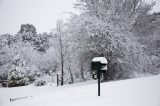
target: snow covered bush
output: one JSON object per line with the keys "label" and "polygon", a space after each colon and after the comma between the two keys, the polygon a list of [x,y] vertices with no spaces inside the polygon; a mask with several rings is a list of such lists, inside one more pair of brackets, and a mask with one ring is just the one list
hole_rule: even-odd
{"label": "snow covered bush", "polygon": [[39,79],[35,81],[34,84],[36,86],[41,86],[46,85],[46,81],[42,80],[43,79]]}
{"label": "snow covered bush", "polygon": [[23,68],[15,66],[14,65],[11,69],[10,71],[9,69],[8,80],[9,80],[8,85],[9,87],[24,86],[29,84],[29,80],[25,75],[25,70]]}
{"label": "snow covered bush", "polygon": [[29,84],[29,78],[25,75],[27,75],[27,69],[25,60],[21,59],[20,60],[20,56],[21,55],[17,54],[14,59],[14,60],[13,64],[11,68],[8,72],[8,81],[9,79],[8,84],[9,87],[24,86]]}

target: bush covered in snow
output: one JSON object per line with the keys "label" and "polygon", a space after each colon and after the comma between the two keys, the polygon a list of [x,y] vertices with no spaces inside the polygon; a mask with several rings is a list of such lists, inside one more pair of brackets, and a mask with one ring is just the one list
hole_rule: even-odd
{"label": "bush covered in snow", "polygon": [[37,80],[34,82],[35,87],[36,86],[41,86],[46,85],[46,81],[45,81],[41,79]]}
{"label": "bush covered in snow", "polygon": [[8,87],[11,87],[24,86],[29,84],[29,78],[27,76],[27,69],[25,60],[21,59],[20,60],[19,54],[17,54],[14,59],[14,62],[11,64],[13,64],[11,68],[8,72],[8,79],[7,77],[8,81],[7,80],[8,83]]}
{"label": "bush covered in snow", "polygon": [[14,79],[14,78],[10,80],[8,84],[8,87],[15,87],[20,86],[24,86],[29,84],[28,80],[29,82],[29,79],[27,78],[20,78]]}
{"label": "bush covered in snow", "polygon": [[22,68],[15,66],[14,65],[10,71],[9,70],[8,78],[9,82],[8,80],[8,87],[12,87],[21,86],[28,85],[29,84],[29,80],[26,76],[25,78],[25,72],[23,71],[26,71]]}

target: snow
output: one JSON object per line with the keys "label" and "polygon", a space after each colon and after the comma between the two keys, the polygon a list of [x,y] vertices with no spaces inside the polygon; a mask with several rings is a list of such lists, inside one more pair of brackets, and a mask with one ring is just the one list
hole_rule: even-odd
{"label": "snow", "polygon": [[[160,106],[160,75],[156,75],[158,76],[153,76],[134,79],[127,80],[115,81],[103,83],[101,83],[101,95],[99,98],[97,95],[97,82],[95,81],[90,81],[82,83],[74,84],[70,85],[66,85],[62,87],[58,87],[57,88],[55,84],[48,84],[45,86],[40,87],[36,87],[32,85],[22,87],[8,88],[0,88],[0,106]],[[10,98],[23,98],[18,100],[10,102]]]}
{"label": "snow", "polygon": [[97,62],[97,61],[102,63],[107,64],[108,62],[106,58],[104,57],[96,57],[92,59],[93,62]]}

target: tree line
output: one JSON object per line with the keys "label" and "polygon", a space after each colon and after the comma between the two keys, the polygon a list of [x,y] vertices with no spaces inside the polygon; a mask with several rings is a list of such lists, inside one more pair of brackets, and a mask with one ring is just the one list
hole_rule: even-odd
{"label": "tree line", "polygon": [[61,86],[65,83],[72,82],[76,82],[83,81],[91,79],[92,73],[90,69],[90,64],[92,59],[97,56],[103,56],[107,58],[108,62],[108,69],[103,77],[103,81],[125,79],[148,75],[154,75],[159,74],[160,70],[160,13],[158,12],[151,13],[152,8],[155,4],[154,2],[150,3],[147,3],[141,0],[79,0],[74,6],[82,12],[78,15],[72,14],[68,22],[64,23],[62,20],[58,20],[55,28],[53,32],[47,33],[37,33],[35,27],[31,24],[22,24],[20,30],[14,35],[6,34],[0,35],[0,71],[4,76],[4,78],[10,80],[10,86],[17,86],[27,84],[23,82],[31,83],[45,75],[57,74],[58,72],[61,76]]}

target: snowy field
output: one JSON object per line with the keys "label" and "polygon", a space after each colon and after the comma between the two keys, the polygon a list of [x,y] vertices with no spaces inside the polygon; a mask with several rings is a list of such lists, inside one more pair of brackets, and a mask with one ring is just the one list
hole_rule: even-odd
{"label": "snowy field", "polygon": [[[36,87],[32,85],[27,86],[23,87],[7,88],[0,88],[0,106],[160,106],[160,75],[156,76],[154,76],[142,78],[140,78],[128,80],[117,81],[104,83],[101,84],[101,95],[99,98],[97,95],[97,85],[96,81],[90,81],[83,83],[76,84],[70,85],[66,85],[62,87],[56,87],[56,85],[53,85],[49,84],[45,86],[41,87]],[[21,99],[10,102],[10,98],[21,98]]]}

